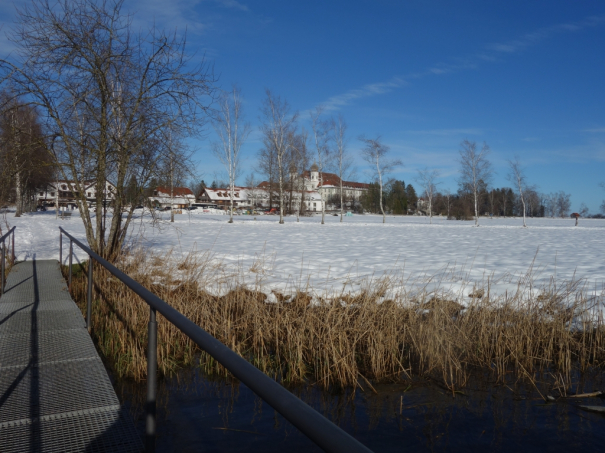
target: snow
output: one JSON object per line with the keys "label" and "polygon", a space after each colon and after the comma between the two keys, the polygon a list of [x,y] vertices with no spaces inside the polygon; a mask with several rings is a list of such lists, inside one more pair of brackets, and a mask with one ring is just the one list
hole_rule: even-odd
{"label": "snow", "polygon": [[[325,225],[320,225],[320,216],[302,217],[297,224],[295,216],[286,217],[284,225],[278,224],[278,216],[235,216],[233,224],[228,224],[224,215],[213,215],[198,209],[175,216],[175,222],[169,224],[170,212],[162,212],[163,221],[153,224],[149,214],[139,211],[128,238],[150,249],[153,254],[180,259],[189,254],[211,256],[220,279],[212,279],[206,288],[216,293],[225,292],[235,284],[260,285],[268,295],[273,290],[288,294],[300,289],[313,292],[317,295],[339,292],[355,292],[384,278],[390,279],[390,292],[404,291],[439,290],[467,299],[474,286],[486,286],[489,281],[490,294],[514,293],[522,280],[523,291],[531,290],[524,278],[531,273],[532,291],[553,281],[558,285],[581,278],[585,288],[601,294],[605,280],[605,220],[582,218],[576,228],[574,219],[527,219],[528,228],[523,228],[520,218],[481,218],[479,228],[473,227],[473,221],[449,221],[435,216],[431,225],[426,217],[387,217],[387,223],[382,225],[382,216],[358,215],[343,218],[327,215]],[[5,217],[10,226],[16,226],[16,254],[18,260],[58,258],[59,225],[79,239],[85,240],[84,228],[76,210],[70,220],[56,219],[53,211],[27,214],[17,219],[10,211]],[[78,259],[86,259],[86,254],[76,249]]]}

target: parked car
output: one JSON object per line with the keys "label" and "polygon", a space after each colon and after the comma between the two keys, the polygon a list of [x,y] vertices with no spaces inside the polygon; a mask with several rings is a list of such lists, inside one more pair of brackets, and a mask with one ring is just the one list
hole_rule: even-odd
{"label": "parked car", "polygon": [[199,208],[195,206],[189,206],[191,207],[186,207],[183,209],[191,211],[193,210],[197,210]]}
{"label": "parked car", "polygon": [[46,207],[42,206],[37,206],[36,211],[46,211]]}

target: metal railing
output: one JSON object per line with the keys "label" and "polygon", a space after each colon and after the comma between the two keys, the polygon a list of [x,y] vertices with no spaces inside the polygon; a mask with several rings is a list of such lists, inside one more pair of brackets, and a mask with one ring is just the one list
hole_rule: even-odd
{"label": "metal railing", "polygon": [[12,236],[11,245],[11,265],[14,265],[15,260],[14,249],[15,237],[14,233],[16,228],[14,225],[5,235],[3,235],[0,239],[2,245],[1,252],[1,273],[0,280],[1,278],[0,289],[0,295],[4,294],[5,284],[6,253],[6,239],[10,236]]}
{"label": "metal railing", "polygon": [[62,265],[62,237],[63,233],[69,240],[69,260],[68,285],[71,292],[72,259],[74,243],[89,255],[88,274],[87,313],[86,322],[89,333],[91,328],[92,292],[93,281],[92,276],[92,260],[95,260],[145,301],[150,306],[150,315],[148,327],[147,366],[147,399],[145,407],[146,430],[145,445],[147,452],[155,452],[157,365],[157,334],[156,311],[161,314],[202,349],[209,354],[310,439],[327,452],[371,452],[369,449],[265,374],[251,364],[139,283],[118,269],[60,227],[60,261]]}

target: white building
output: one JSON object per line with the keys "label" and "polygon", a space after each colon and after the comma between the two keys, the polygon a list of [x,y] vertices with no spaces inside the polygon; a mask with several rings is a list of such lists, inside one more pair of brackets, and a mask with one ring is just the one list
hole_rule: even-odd
{"label": "white building", "polygon": [[[77,200],[79,200],[80,192],[83,192],[89,205],[96,202],[97,190],[97,186],[96,181],[89,180],[82,184],[83,188],[79,189],[77,182],[62,180],[46,184],[46,187],[37,189],[36,196],[36,201],[39,206],[54,206],[58,203],[59,207],[66,207],[73,208],[77,207]],[[104,203],[111,203],[115,198],[116,190],[114,185],[106,180],[103,197]]]}
{"label": "white building", "polygon": [[[279,209],[279,192],[276,190],[269,191],[269,183],[264,182],[257,187],[252,188],[244,187],[235,187],[233,195],[234,207],[239,209],[268,208],[272,206]],[[321,206],[323,202],[321,195],[317,191],[311,190],[305,190],[304,193],[299,190],[297,191],[284,191],[284,204],[294,212],[298,211],[302,199],[304,198],[303,210],[310,211],[321,211]],[[230,206],[230,189],[219,188],[215,189],[209,188],[205,188],[197,198],[198,202],[203,203],[214,204],[225,209]],[[271,196],[274,202],[269,201]]]}
{"label": "white building", "polygon": [[173,209],[179,209],[188,207],[195,203],[196,198],[192,191],[188,188],[180,187],[173,187],[172,190],[168,187],[159,186],[153,192],[153,196],[149,197],[150,205],[165,208],[170,207]]}
{"label": "white building", "polygon": [[[340,196],[340,185],[341,179],[335,173],[319,172],[317,164],[312,164],[310,171],[304,171],[302,175],[305,190],[317,191],[321,196],[324,202],[328,202],[332,196]],[[370,184],[348,181],[342,181],[343,185],[343,198],[347,201],[359,201],[363,193],[368,190]]]}

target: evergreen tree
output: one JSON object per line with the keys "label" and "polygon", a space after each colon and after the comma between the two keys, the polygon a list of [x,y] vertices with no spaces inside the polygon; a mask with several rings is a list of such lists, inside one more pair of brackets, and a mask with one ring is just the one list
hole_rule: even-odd
{"label": "evergreen tree", "polygon": [[392,213],[398,215],[407,214],[408,200],[404,181],[393,181],[390,187],[387,205]]}
{"label": "evergreen tree", "polygon": [[415,210],[417,207],[417,202],[418,198],[416,192],[414,188],[410,183],[406,188],[407,202],[408,208],[411,209]]}
{"label": "evergreen tree", "polygon": [[136,177],[132,175],[125,190],[126,204],[130,205],[134,204],[138,204],[142,194],[139,189]]}
{"label": "evergreen tree", "polygon": [[380,189],[378,183],[370,183],[367,191],[365,191],[360,200],[363,210],[370,212],[375,213],[379,212],[379,205]]}

